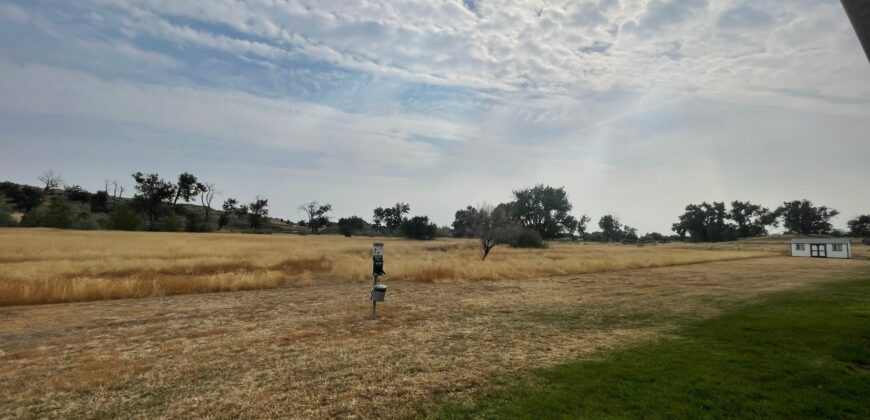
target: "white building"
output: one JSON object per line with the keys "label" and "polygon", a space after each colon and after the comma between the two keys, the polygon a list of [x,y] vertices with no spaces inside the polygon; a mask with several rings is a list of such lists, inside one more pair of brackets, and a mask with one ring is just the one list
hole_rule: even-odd
{"label": "white building", "polygon": [[852,257],[850,240],[847,238],[804,238],[802,239],[793,239],[791,242],[791,256],[798,257],[827,258],[836,258],[847,259]]}

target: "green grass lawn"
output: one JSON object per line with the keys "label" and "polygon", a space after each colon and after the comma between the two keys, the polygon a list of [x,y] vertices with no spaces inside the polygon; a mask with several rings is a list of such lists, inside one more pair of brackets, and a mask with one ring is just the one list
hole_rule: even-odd
{"label": "green grass lawn", "polygon": [[660,418],[870,418],[870,284],[869,280],[829,285],[815,290],[777,295],[759,304],[735,310],[723,316],[690,324],[679,332],[679,338],[664,339],[615,353],[600,361],[580,361],[534,372],[532,385],[514,386],[486,396],[469,406],[447,405],[436,415],[441,418]]}

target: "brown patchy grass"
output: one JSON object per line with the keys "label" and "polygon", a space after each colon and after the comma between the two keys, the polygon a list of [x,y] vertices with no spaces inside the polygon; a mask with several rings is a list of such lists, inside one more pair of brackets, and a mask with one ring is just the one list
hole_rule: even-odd
{"label": "brown patchy grass", "polygon": [[[290,284],[310,284],[319,278],[362,281],[370,280],[370,247],[373,239],[330,236],[154,233],[64,231],[42,229],[0,229],[0,305],[36,304],[272,288]],[[742,250],[680,244],[645,246],[555,243],[545,250],[523,250],[498,247],[486,261],[481,261],[476,241],[450,239],[422,242],[385,238],[387,250],[387,270],[391,281],[455,282],[557,276],[763,257],[781,254],[783,249]]]}
{"label": "brown patchy grass", "polygon": [[252,291],[0,308],[0,413],[13,418],[91,417],[186,418],[190,417],[253,418],[297,417],[316,418],[355,417],[409,418],[426,413],[441,402],[466,399],[531,368],[544,367],[575,358],[597,357],[609,350],[670,333],[684,320],[713,316],[728,308],[748,304],[771,292],[808,287],[825,282],[870,277],[870,262],[862,260],[842,261],[777,257],[769,258],[517,280],[438,282],[394,281],[376,322],[369,320],[368,284],[342,278],[319,278],[307,285]]}
{"label": "brown patchy grass", "polygon": [[413,276],[420,281],[430,283],[440,280],[457,279],[457,274],[454,269],[446,267],[432,267],[430,268],[425,268],[418,270],[418,272]]}

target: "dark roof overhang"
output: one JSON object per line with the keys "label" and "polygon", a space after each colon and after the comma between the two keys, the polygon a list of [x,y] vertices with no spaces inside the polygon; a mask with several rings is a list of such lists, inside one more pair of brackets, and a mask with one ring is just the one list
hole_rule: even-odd
{"label": "dark roof overhang", "polygon": [[841,0],[841,1],[852,24],[857,34],[868,60],[870,60],[870,0]]}

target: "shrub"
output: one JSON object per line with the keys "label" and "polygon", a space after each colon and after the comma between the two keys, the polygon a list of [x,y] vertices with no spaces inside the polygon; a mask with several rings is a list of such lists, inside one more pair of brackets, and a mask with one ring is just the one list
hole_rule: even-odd
{"label": "shrub", "polygon": [[428,240],[432,239],[436,236],[438,228],[434,223],[430,223],[427,216],[416,216],[406,221],[400,226],[403,233],[407,238],[421,240]]}
{"label": "shrub", "polygon": [[92,194],[84,189],[78,185],[74,185],[72,186],[68,186],[64,188],[64,192],[67,199],[71,201],[79,202],[84,203],[89,203],[91,200]]}
{"label": "shrub", "polygon": [[539,232],[534,230],[524,229],[510,240],[510,245],[515,248],[546,248],[547,246]]}
{"label": "shrub", "polygon": [[454,232],[452,228],[448,226],[441,226],[436,229],[436,232],[435,237],[441,238],[445,238],[454,237]]}
{"label": "shrub", "polygon": [[116,204],[111,207],[108,226],[111,229],[129,231],[136,231],[144,229],[144,223],[137,213],[133,211],[130,207],[124,204]]}
{"label": "shrub", "polygon": [[6,198],[2,195],[0,195],[0,227],[9,227],[17,225],[15,221],[12,217],[11,210],[6,204]]}
{"label": "shrub", "polygon": [[361,218],[357,216],[352,216],[348,218],[340,218],[338,221],[338,229],[341,234],[347,237],[351,237],[358,232],[364,229],[367,223]]}
{"label": "shrub", "polygon": [[8,182],[2,182],[0,185],[0,194],[2,194],[12,201],[16,210],[26,213],[37,207],[42,203],[43,191],[40,189],[32,186],[20,185]]}
{"label": "shrub", "polygon": [[604,242],[605,238],[603,232],[599,231],[595,231],[585,235],[584,239],[585,241],[594,242]]}
{"label": "shrub", "polygon": [[218,230],[220,230],[224,227],[228,225],[230,221],[230,217],[229,213],[225,212],[223,212],[219,214],[218,221]]}
{"label": "shrub", "polygon": [[199,213],[190,212],[185,215],[186,220],[185,229],[188,232],[204,232],[208,231],[208,229],[203,222],[203,218]]}
{"label": "shrub", "polygon": [[847,224],[850,230],[850,235],[857,237],[870,237],[870,215],[861,215],[852,220],[848,221]]}
{"label": "shrub", "polygon": [[22,221],[22,226],[37,227],[71,228],[73,222],[73,210],[69,206],[58,200],[53,200],[48,208],[38,209],[34,209],[26,213]]}
{"label": "shrub", "polygon": [[40,209],[32,209],[24,214],[21,220],[20,225],[26,227],[38,227],[43,225],[44,211]]}
{"label": "shrub", "polygon": [[866,237],[868,238],[864,238],[862,241],[863,244],[866,245],[870,246],[870,237]]}
{"label": "shrub", "polygon": [[160,225],[160,230],[168,232],[178,232],[183,230],[184,226],[184,219],[176,213],[173,212],[164,217]]}
{"label": "shrub", "polygon": [[108,201],[109,197],[108,193],[105,191],[99,191],[92,195],[90,201],[90,208],[92,212],[97,213],[108,213],[109,209]]}
{"label": "shrub", "polygon": [[319,233],[324,234],[343,234],[338,224],[336,223],[330,223],[330,224],[321,230],[320,229]]}
{"label": "shrub", "polygon": [[659,233],[655,232],[645,234],[645,235],[639,239],[642,241],[649,242],[661,242],[665,240],[666,238],[665,236]]}
{"label": "shrub", "polygon": [[71,226],[73,229],[88,230],[94,230],[102,228],[106,224],[100,219],[95,215],[87,213],[80,213],[78,217],[73,222]]}

